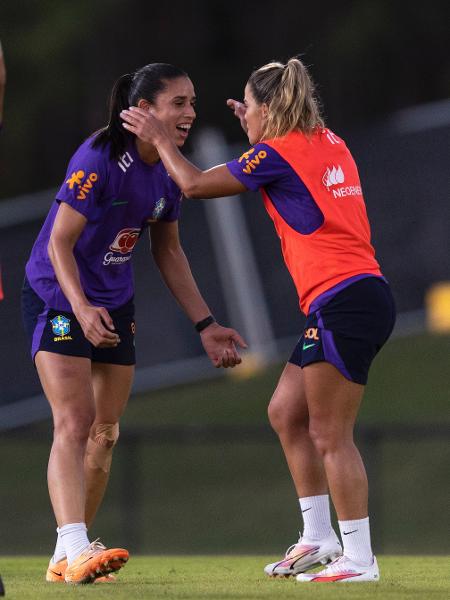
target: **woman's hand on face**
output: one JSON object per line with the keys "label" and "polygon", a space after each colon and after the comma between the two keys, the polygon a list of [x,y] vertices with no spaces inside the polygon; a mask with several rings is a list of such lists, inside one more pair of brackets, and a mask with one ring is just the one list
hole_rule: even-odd
{"label": "woman's hand on face", "polygon": [[107,310],[103,307],[97,307],[87,304],[73,309],[76,317],[80,325],[87,340],[96,347],[101,348],[110,348],[115,347],[121,342],[118,334],[114,332],[115,327],[112,319]]}
{"label": "woman's hand on face", "polygon": [[200,333],[202,343],[206,353],[216,368],[224,367],[222,368],[234,367],[242,362],[242,360],[235,346],[238,345],[242,348],[247,348],[247,345],[242,337],[233,329],[220,326],[218,323],[213,323]]}
{"label": "woman's hand on face", "polygon": [[243,130],[247,133],[247,124],[245,118],[246,108],[243,103],[233,99],[228,99],[227,104],[230,109],[233,110],[234,114],[240,121]]}
{"label": "woman's hand on face", "polygon": [[163,123],[156,118],[152,113],[141,108],[132,106],[127,110],[122,110],[120,114],[121,119],[124,121],[123,126],[126,129],[137,136],[142,141],[156,146],[162,137],[168,137]]}

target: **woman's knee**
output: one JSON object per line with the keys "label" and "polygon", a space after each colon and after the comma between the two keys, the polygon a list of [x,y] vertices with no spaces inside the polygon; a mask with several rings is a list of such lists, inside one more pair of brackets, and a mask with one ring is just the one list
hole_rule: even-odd
{"label": "woman's knee", "polygon": [[268,416],[270,424],[277,434],[281,435],[286,434],[292,434],[299,435],[308,433],[308,418],[306,413],[301,408],[290,402],[286,399],[279,395],[274,395],[271,400],[268,407]]}
{"label": "woman's knee", "polygon": [[87,443],[91,427],[94,419],[94,415],[89,413],[90,414],[69,414],[55,420],[54,429],[54,439],[62,440],[66,443]]}
{"label": "woman's knee", "polygon": [[112,460],[113,450],[119,438],[119,422],[103,424],[99,423],[94,423],[91,429],[89,438],[87,443],[86,454],[86,465],[90,468],[96,470],[102,470],[105,474],[109,473]]}
{"label": "woman's knee", "polygon": [[309,424],[309,435],[318,453],[323,457],[328,454],[333,453],[349,443],[353,443],[351,433],[349,437],[348,432],[347,432],[341,428],[335,427],[333,423],[328,423],[315,420],[311,420]]}

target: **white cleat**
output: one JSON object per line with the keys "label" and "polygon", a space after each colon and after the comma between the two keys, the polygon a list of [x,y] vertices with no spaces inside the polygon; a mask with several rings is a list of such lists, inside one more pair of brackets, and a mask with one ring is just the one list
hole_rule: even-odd
{"label": "white cleat", "polygon": [[297,543],[288,548],[285,557],[280,561],[266,565],[264,571],[268,576],[275,577],[277,576],[284,577],[294,576],[310,569],[320,564],[324,565],[342,555],[342,548],[338,538],[333,530],[327,538],[311,543],[303,543],[301,537]]}
{"label": "white cleat", "polygon": [[354,562],[345,556],[341,556],[324,569],[316,573],[312,573],[308,574],[304,573],[297,575],[296,580],[299,582],[341,582],[345,583],[350,582],[377,582],[380,578],[377,561],[374,555],[372,566],[365,566]]}

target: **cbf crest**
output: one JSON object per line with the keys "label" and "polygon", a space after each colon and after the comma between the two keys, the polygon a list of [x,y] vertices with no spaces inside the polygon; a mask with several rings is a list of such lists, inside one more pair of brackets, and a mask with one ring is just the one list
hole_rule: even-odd
{"label": "cbf crest", "polygon": [[154,208],[153,211],[151,219],[154,220],[158,220],[161,216],[165,208],[166,204],[166,199],[162,196],[156,203]]}
{"label": "cbf crest", "polygon": [[68,335],[70,332],[70,320],[64,316],[59,315],[54,318],[50,320],[52,327],[53,333],[57,336],[63,337]]}

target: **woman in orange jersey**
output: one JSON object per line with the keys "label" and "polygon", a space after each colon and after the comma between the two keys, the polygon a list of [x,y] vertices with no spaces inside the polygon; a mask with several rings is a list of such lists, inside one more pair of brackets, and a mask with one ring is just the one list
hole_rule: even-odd
{"label": "woman in orange jersey", "polygon": [[[357,582],[379,580],[379,570],[371,546],[368,512],[368,483],[363,463],[353,440],[353,428],[362,398],[370,364],[391,333],[395,319],[395,308],[391,292],[376,260],[357,168],[345,142],[324,126],[314,93],[314,87],[307,70],[300,60],[293,58],[286,63],[269,63],[253,72],[246,85],[244,104],[231,99],[227,102],[241,122],[252,147],[238,159],[202,172],[184,158],[156,118],[135,107],[122,113],[125,128],[156,147],[168,171],[188,198],[207,198],[237,194],[250,190],[261,190],[265,206],[279,235],[284,259],[298,291],[300,306],[306,317],[305,329],[282,374],[269,406],[269,419],[280,439],[298,495],[303,521],[303,534],[282,559],[265,567],[268,576],[295,575],[300,582],[334,581]],[[330,518],[329,493],[338,516],[342,544],[333,530]],[[320,573],[305,573],[315,565],[329,563]]]}

